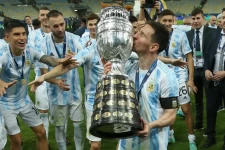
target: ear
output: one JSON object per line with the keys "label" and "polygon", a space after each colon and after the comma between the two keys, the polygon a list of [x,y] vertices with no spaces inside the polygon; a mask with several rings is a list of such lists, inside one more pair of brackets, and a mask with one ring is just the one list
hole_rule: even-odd
{"label": "ear", "polygon": [[10,38],[9,37],[8,33],[5,33],[5,40],[8,41],[9,41]]}
{"label": "ear", "polygon": [[40,17],[38,15],[38,19],[40,22]]}
{"label": "ear", "polygon": [[159,44],[157,43],[152,43],[150,46],[150,52],[155,53],[153,52],[157,52],[159,48]]}

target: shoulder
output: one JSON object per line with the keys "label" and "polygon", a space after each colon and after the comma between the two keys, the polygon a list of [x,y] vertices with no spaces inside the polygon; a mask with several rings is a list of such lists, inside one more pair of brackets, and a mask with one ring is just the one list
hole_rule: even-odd
{"label": "shoulder", "polygon": [[185,32],[178,29],[174,29],[173,32],[175,38],[180,38],[178,39],[185,37],[186,35],[186,33]]}
{"label": "shoulder", "polygon": [[66,37],[73,39],[80,39],[80,37],[72,33],[68,32],[66,32]]}
{"label": "shoulder", "polygon": [[176,77],[174,71],[161,61],[159,60],[158,59],[156,71],[158,77],[162,77],[163,78],[168,79],[169,76],[172,76],[175,80]]}

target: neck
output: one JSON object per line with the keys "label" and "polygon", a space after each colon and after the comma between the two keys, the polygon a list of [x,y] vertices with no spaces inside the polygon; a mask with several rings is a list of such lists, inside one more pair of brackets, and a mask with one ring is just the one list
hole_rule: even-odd
{"label": "neck", "polygon": [[64,37],[63,39],[58,39],[57,37],[53,36],[54,42],[57,43],[62,43],[64,41]]}
{"label": "neck", "polygon": [[23,53],[24,52],[19,49],[13,48],[10,44],[10,47],[11,51],[14,56],[21,56]]}
{"label": "neck", "polygon": [[157,58],[157,54],[149,53],[147,54],[138,54],[139,58],[139,68],[143,70],[148,70],[153,63]]}
{"label": "neck", "polygon": [[92,39],[96,39],[96,34],[90,34],[90,36]]}
{"label": "neck", "polygon": [[173,29],[174,28],[170,28],[169,30],[168,28],[169,33],[171,33]]}
{"label": "neck", "polygon": [[50,33],[51,32],[49,27],[45,25],[41,24],[41,29],[42,29],[44,33]]}

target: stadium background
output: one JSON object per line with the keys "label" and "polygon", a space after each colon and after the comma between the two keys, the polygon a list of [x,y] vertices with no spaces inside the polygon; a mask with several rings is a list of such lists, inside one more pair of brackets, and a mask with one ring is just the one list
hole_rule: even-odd
{"label": "stadium background", "polygon": [[[73,30],[79,26],[79,19],[85,16],[91,12],[99,13],[101,9],[101,3],[112,3],[114,0],[0,0],[0,27],[2,27],[2,21],[5,16],[21,20],[24,20],[24,16],[28,15],[32,17],[32,19],[36,19],[38,15],[38,8],[45,6],[52,10],[52,9],[56,9],[62,12],[66,18],[67,24],[66,28],[69,31]],[[184,16],[188,16],[194,7],[202,7],[205,14],[205,20],[209,19],[209,15],[216,15],[220,13],[223,7],[225,7],[225,0],[169,0],[164,0],[167,6],[167,8],[172,10],[176,15],[178,19],[178,24],[182,24],[182,20]],[[184,118],[178,116],[175,123],[175,132],[176,144],[170,144],[168,148],[170,150],[188,150],[187,129],[184,122]],[[35,149],[36,145],[34,134],[32,132],[19,118],[22,133],[23,145],[23,150],[31,150]],[[217,126],[217,144],[209,148],[209,150],[217,150],[221,149],[223,143],[224,129],[225,111],[218,113]],[[117,144],[117,140],[109,140],[103,139],[101,150],[108,150],[115,149]],[[67,135],[71,143],[68,147],[68,150],[74,150],[73,133],[73,127],[71,121],[69,121]],[[49,142],[52,150],[56,150],[57,146],[54,135],[54,127],[50,124],[49,138]],[[199,147],[205,141],[205,137],[201,136],[205,131],[195,131],[197,146]],[[123,0],[125,1],[123,5],[134,5],[134,0]],[[193,115],[195,113],[194,102],[194,98],[191,94]],[[88,140],[86,138],[85,145],[85,150],[88,150],[89,148]],[[31,72],[30,80],[34,80],[34,71]],[[10,143],[9,140],[4,150],[9,150],[9,145]],[[80,75],[83,83],[82,72],[81,67],[80,70]],[[30,93],[32,100],[34,100],[34,93]],[[84,136],[86,132],[85,124],[84,127]],[[206,125],[205,121],[203,125]]]}

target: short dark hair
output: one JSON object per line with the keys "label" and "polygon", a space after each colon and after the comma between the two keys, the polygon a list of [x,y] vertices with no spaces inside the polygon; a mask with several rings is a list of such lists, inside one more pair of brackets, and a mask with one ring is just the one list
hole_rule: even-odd
{"label": "short dark hair", "polygon": [[155,32],[151,36],[152,41],[150,42],[154,42],[159,44],[159,48],[157,52],[159,53],[166,49],[168,45],[169,41],[169,32],[165,26],[158,22],[152,21],[148,21],[147,24],[151,26]]}
{"label": "short dark hair", "polygon": [[89,14],[87,17],[87,21],[96,19],[99,20],[99,16],[97,14],[93,13]]}
{"label": "short dark hair", "polygon": [[204,13],[202,9],[200,8],[194,8],[191,13],[191,16],[195,16],[199,14],[202,14],[203,17]]}
{"label": "short dark hair", "polygon": [[5,25],[13,18],[8,17],[4,17],[3,22],[4,27],[5,29]]}
{"label": "short dark hair", "polygon": [[46,7],[42,7],[38,10],[40,11],[41,10],[49,10],[50,12],[50,9]]}
{"label": "short dark hair", "polygon": [[22,27],[25,29],[25,24],[19,20],[16,19],[12,19],[10,20],[5,24],[4,29],[5,27],[5,32],[7,33],[11,32],[13,28]]}
{"label": "short dark hair", "polygon": [[28,16],[28,15],[24,17],[24,21],[27,17],[31,18],[31,16]]}
{"label": "short dark hair", "polygon": [[33,26],[40,26],[41,24],[42,23],[38,20],[40,19],[34,19],[32,23]]}
{"label": "short dark hair", "polygon": [[136,17],[131,15],[130,17],[129,15],[129,21],[132,23],[139,21],[138,20]]}
{"label": "short dark hair", "polygon": [[57,17],[61,15],[62,17],[63,15],[63,14],[57,10],[51,10],[47,15],[47,17],[48,19],[52,17],[55,18],[53,17]]}
{"label": "short dark hair", "polygon": [[225,8],[223,8],[222,10],[222,14],[225,10]]}
{"label": "short dark hair", "polygon": [[162,18],[163,16],[172,15],[170,16],[175,16],[175,15],[172,11],[168,9],[164,9],[159,15],[159,18]]}

